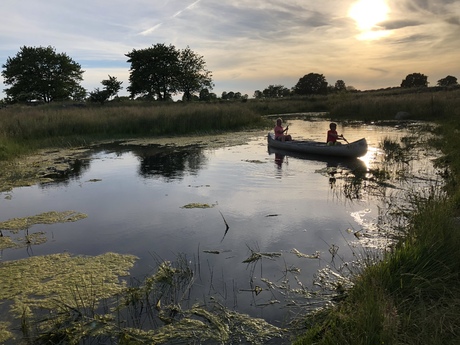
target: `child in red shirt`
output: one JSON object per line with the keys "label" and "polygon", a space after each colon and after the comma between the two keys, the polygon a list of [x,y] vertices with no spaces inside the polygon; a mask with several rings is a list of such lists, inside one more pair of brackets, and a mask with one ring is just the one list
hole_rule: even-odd
{"label": "child in red shirt", "polygon": [[337,124],[335,123],[330,123],[329,127],[330,129],[327,133],[327,144],[330,145],[339,145],[342,143],[338,142],[337,141],[337,140],[344,139],[342,134],[338,135],[337,130],[336,132]]}

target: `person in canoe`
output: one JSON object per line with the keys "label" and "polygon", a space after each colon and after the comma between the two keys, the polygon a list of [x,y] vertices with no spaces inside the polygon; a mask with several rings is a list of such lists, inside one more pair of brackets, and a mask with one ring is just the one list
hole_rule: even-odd
{"label": "person in canoe", "polygon": [[342,143],[337,140],[345,140],[345,139],[341,133],[340,136],[337,132],[336,127],[337,129],[337,124],[335,123],[330,123],[329,128],[330,128],[327,133],[327,145],[331,146],[334,145],[339,145]]}
{"label": "person in canoe", "polygon": [[291,135],[287,134],[284,133],[288,131],[289,126],[288,126],[284,129],[282,126],[282,119],[280,118],[279,117],[276,121],[276,126],[274,127],[275,139],[276,140],[283,141],[292,141],[292,139]]}

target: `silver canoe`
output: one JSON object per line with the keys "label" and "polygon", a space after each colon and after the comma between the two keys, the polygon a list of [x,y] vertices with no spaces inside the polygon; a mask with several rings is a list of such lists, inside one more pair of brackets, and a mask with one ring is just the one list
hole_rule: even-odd
{"label": "silver canoe", "polygon": [[364,156],[367,152],[368,146],[365,138],[346,144],[329,146],[325,143],[312,141],[303,141],[297,140],[282,142],[274,139],[274,133],[269,132],[267,137],[269,146],[287,151],[299,152],[317,155],[333,156],[340,157],[359,157]]}

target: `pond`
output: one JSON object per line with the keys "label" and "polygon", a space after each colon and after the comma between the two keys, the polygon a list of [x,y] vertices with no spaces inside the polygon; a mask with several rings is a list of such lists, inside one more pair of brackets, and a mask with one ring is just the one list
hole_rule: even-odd
{"label": "pond", "polygon": [[[243,134],[249,139],[233,145],[188,145],[184,146],[140,145],[128,142],[94,147],[89,157],[77,161],[70,175],[52,182],[18,188],[2,193],[0,222],[47,212],[72,210],[86,214],[86,218],[73,222],[50,224],[36,224],[14,235],[3,229],[2,235],[18,238],[37,233],[43,234],[43,241],[1,250],[1,260],[5,262],[29,257],[66,252],[75,255],[99,255],[109,252],[135,255],[138,259],[130,271],[131,283],[153,273],[160,262],[184,259],[194,270],[193,287],[180,297],[181,303],[187,305],[212,299],[232,310],[265,320],[274,325],[283,326],[298,314],[316,307],[325,301],[315,293],[326,288],[329,281],[344,279],[339,284],[346,284],[347,271],[363,255],[374,255],[394,240],[394,209],[406,208],[410,192],[420,195],[441,180],[431,161],[439,154],[428,150],[423,145],[428,135],[420,135],[424,124],[414,123],[394,124],[339,124],[338,131],[350,141],[365,137],[370,147],[366,156],[353,160],[328,159],[277,154],[268,150],[265,130]],[[322,119],[304,120],[299,118],[287,120],[292,137],[324,141],[328,123]],[[381,148],[388,139],[406,148],[398,159],[385,160],[390,155]],[[404,219],[398,219],[397,227],[404,227]]]}

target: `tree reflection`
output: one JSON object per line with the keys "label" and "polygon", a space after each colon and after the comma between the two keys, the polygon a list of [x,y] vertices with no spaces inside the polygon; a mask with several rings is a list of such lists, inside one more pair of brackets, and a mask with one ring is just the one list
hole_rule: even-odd
{"label": "tree reflection", "polygon": [[188,147],[179,149],[175,148],[155,147],[132,152],[141,159],[140,165],[138,171],[140,176],[147,178],[156,176],[165,178],[167,180],[181,179],[186,174],[196,175],[199,170],[206,164],[207,160],[201,149],[194,147]]}

